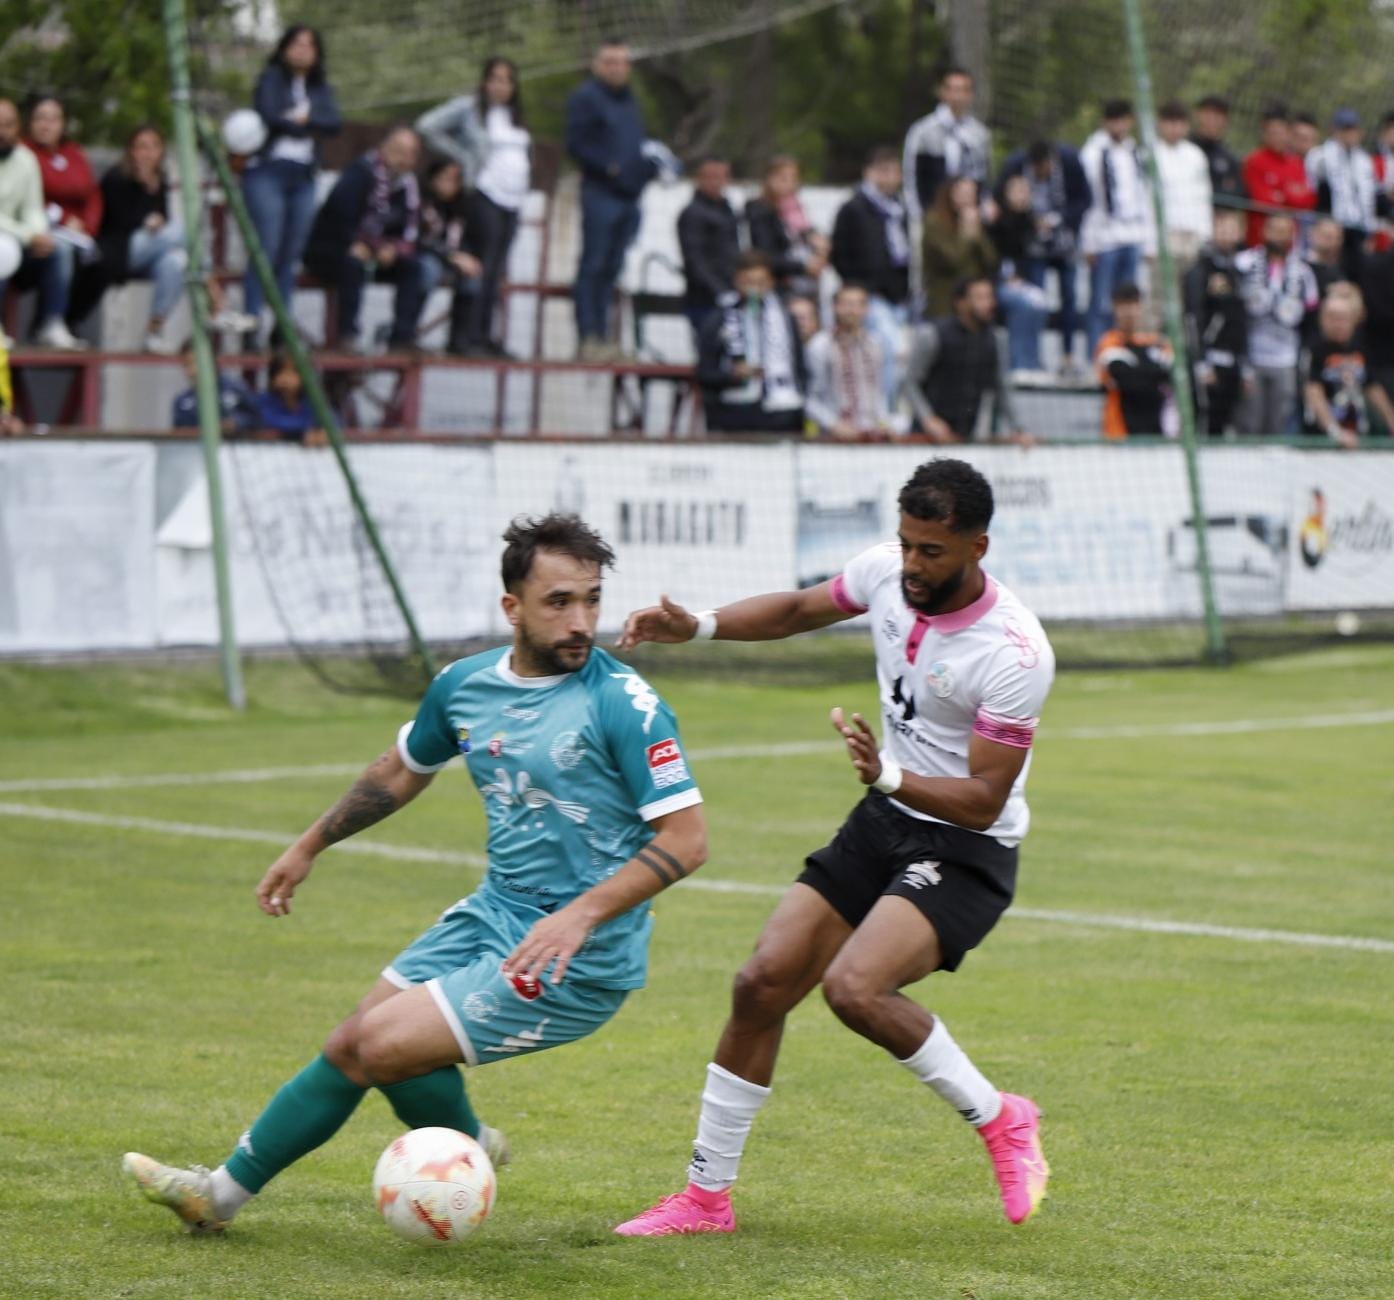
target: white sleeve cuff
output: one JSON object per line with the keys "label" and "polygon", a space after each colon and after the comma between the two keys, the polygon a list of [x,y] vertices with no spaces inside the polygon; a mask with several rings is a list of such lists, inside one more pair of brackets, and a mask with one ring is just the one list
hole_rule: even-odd
{"label": "white sleeve cuff", "polygon": [[647,804],[638,809],[640,817],[647,822],[651,822],[660,817],[703,802],[700,790],[694,788],[674,794]]}
{"label": "white sleeve cuff", "polygon": [[396,748],[405,766],[412,772],[422,775],[434,774],[449,765],[450,759],[434,765],[422,764],[412,756],[408,748],[407,741],[414,725],[414,721],[408,721],[401,726],[397,735]]}

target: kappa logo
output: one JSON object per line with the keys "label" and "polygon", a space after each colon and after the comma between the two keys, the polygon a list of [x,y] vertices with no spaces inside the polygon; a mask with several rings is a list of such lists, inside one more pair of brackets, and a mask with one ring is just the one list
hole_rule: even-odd
{"label": "kappa logo", "polygon": [[578,731],[566,731],[557,735],[553,741],[549,751],[549,755],[554,765],[561,771],[569,771],[578,766],[584,758],[586,751]]}
{"label": "kappa logo", "polygon": [[688,780],[690,774],[675,736],[648,746],[646,752],[648,765],[655,788],[662,789]]}
{"label": "kappa logo", "polygon": [[501,1007],[498,999],[493,993],[486,990],[471,992],[462,1000],[461,1011],[467,1019],[476,1022],[484,1022],[496,1015]]}
{"label": "kappa logo", "polygon": [[545,1026],[549,1023],[550,1017],[546,1017],[530,1030],[525,1030],[516,1035],[508,1035],[499,1044],[486,1047],[485,1051],[489,1053],[509,1054],[540,1047],[543,1041]]}
{"label": "kappa logo", "polygon": [[905,868],[902,878],[905,884],[918,890],[922,890],[926,885],[937,885],[941,883],[940,862],[936,860],[931,860],[912,864]]}
{"label": "kappa logo", "polygon": [[634,672],[611,673],[611,677],[623,682],[625,693],[631,697],[631,705],[637,711],[645,715],[643,730],[645,736],[649,733],[660,703],[658,696],[646,682]]}

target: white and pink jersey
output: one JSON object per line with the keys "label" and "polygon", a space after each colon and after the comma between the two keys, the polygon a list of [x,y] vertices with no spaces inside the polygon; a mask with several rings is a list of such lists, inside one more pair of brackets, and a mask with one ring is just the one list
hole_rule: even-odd
{"label": "white and pink jersey", "polygon": [[[870,614],[885,730],[883,749],[908,772],[929,777],[967,778],[971,735],[1029,750],[1054,674],[1054,653],[1038,620],[1009,590],[987,575],[984,594],[967,607],[942,615],[919,614],[905,602],[901,585],[902,561],[898,543],[874,545],[848,563],[832,583],[832,599],[844,612]],[[1019,844],[1027,832],[1030,816],[1023,792],[1031,763],[1029,753],[999,817],[986,833],[1009,847]],[[906,814],[928,821],[942,820],[894,802]]]}

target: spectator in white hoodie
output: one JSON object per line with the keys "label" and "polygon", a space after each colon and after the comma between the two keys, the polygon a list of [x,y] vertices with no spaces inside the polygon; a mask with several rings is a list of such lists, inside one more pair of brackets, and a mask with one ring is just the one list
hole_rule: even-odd
{"label": "spectator in white hoodie", "polygon": [[1205,152],[1187,138],[1189,124],[1187,111],[1181,103],[1173,100],[1162,105],[1158,112],[1156,162],[1161,183],[1167,231],[1167,244],[1173,260],[1177,279],[1183,280],[1211,234],[1213,223],[1213,199],[1210,167]]}
{"label": "spectator in white hoodie", "polygon": [[1151,200],[1141,156],[1132,135],[1134,116],[1130,101],[1115,98],[1103,104],[1103,125],[1085,143],[1080,156],[1093,196],[1081,228],[1080,245],[1090,270],[1090,296],[1086,325],[1090,356],[1095,352],[1099,337],[1112,325],[1112,294],[1117,284],[1138,282],[1140,258],[1155,258],[1156,236]]}

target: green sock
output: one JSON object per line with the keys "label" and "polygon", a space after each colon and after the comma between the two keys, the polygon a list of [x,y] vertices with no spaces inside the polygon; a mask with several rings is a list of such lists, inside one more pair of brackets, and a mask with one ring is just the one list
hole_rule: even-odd
{"label": "green sock", "polygon": [[281,1087],[224,1164],[227,1171],[238,1184],[255,1195],[275,1175],[331,1138],[351,1115],[367,1091],[352,1082],[322,1054]]}
{"label": "green sock", "polygon": [[380,1090],[388,1100],[399,1119],[410,1129],[440,1126],[454,1129],[478,1138],[480,1122],[471,1106],[466,1092],[462,1073],[457,1067],[446,1066],[429,1073],[391,1085],[380,1086]]}

